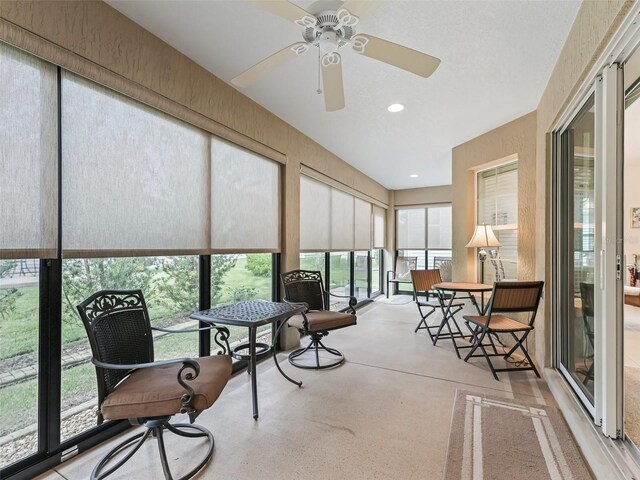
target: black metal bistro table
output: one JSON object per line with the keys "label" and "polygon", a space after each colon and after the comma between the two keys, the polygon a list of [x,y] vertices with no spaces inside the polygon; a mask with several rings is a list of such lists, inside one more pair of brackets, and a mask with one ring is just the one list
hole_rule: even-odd
{"label": "black metal bistro table", "polygon": [[[450,338],[454,346],[458,358],[461,358],[459,351],[462,348],[471,348],[471,345],[467,346],[459,346],[456,342],[455,338],[460,338],[464,339],[468,338],[473,339],[472,335],[464,335],[461,330],[454,316],[457,311],[452,313],[452,306],[456,300],[469,299],[476,309],[479,315],[485,315],[484,292],[491,292],[493,288],[491,285],[485,284],[466,282],[441,282],[443,283],[434,284],[432,288],[438,292],[439,301],[443,314],[443,318],[434,339],[433,344],[435,345],[440,338]],[[481,293],[481,305],[478,305],[474,293]],[[453,320],[453,324],[457,331],[452,330],[448,320]],[[442,330],[446,326],[448,330],[449,334],[442,334]],[[448,301],[445,301],[446,294],[449,294]]]}
{"label": "black metal bistro table", "polygon": [[[283,372],[277,360],[274,346],[280,329],[290,317],[303,311],[308,307],[304,304],[289,304],[257,300],[250,300],[201,311],[191,314],[190,318],[208,323],[245,327],[249,328],[249,342],[238,345],[232,349],[231,353],[234,357],[249,360],[249,371],[251,378],[253,409],[253,417],[257,420],[259,415],[258,410],[256,364],[256,356],[268,353],[272,353],[278,371],[290,382],[300,386],[303,382],[293,380]],[[277,329],[276,333],[273,337],[271,345],[256,342],[256,336],[257,328],[263,325],[276,323],[282,322]],[[239,353],[248,349],[248,354]]]}

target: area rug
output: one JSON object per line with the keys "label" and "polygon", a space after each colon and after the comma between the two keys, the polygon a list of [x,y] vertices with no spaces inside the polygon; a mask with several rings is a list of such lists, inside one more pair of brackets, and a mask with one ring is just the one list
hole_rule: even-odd
{"label": "area rug", "polygon": [[524,403],[518,400],[507,400],[459,390],[455,399],[444,478],[446,480],[509,480],[516,479],[539,480],[584,480],[593,478],[575,443],[558,409],[551,406]]}

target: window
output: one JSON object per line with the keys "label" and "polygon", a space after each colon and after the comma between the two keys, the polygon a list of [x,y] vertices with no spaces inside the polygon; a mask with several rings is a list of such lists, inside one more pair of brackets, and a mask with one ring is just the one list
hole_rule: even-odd
{"label": "window", "polygon": [[[211,256],[211,303],[212,307],[241,301],[258,299],[265,300],[276,300],[272,298],[274,276],[273,265],[273,255],[266,253],[259,253],[255,254],[228,254]],[[230,331],[229,342],[232,348],[239,344],[248,342],[248,329],[243,327],[226,326]],[[271,343],[272,325],[265,325],[257,329],[257,342]],[[215,353],[219,347],[212,340],[211,352]]]}
{"label": "window", "polygon": [[496,236],[502,245],[499,249],[489,251],[485,273],[485,283],[492,283],[497,280],[512,279],[517,279],[517,269],[518,247],[517,241],[518,231],[518,175],[517,161],[477,173],[477,223],[491,225]]}
{"label": "window", "polygon": [[[354,295],[359,302],[380,294],[380,280],[382,256],[382,250],[376,249],[368,251],[336,252],[320,252],[314,253],[306,252],[300,253],[300,268],[304,270],[320,271],[325,285],[325,289],[336,295],[347,296]],[[341,299],[330,297],[330,308],[334,310],[341,310],[347,308],[349,299]],[[325,269],[328,261],[329,270]]]}
{"label": "window", "polygon": [[56,257],[58,236],[57,153],[58,146],[57,123],[56,67],[12,47],[0,42],[0,128],[2,132],[0,159],[0,438],[8,440],[7,435],[15,434],[20,440],[3,441],[0,450],[0,468],[7,466],[41,450],[37,431],[44,420],[38,418],[40,399],[39,379],[41,372],[39,364],[40,308],[39,268],[41,258]]}
{"label": "window", "polygon": [[[279,250],[280,223],[279,214],[279,164],[220,140],[211,134],[115,92],[49,64],[0,42],[0,129],[4,132],[0,175],[0,389],[0,477],[10,476],[82,441],[85,448],[92,445],[94,433],[116,433],[121,422],[108,422],[96,428],[96,378],[86,334],[75,306],[99,289],[143,289],[153,325],[189,330],[196,325],[187,317],[210,297],[212,305],[253,298],[273,299],[274,256]],[[197,356],[208,335],[191,332],[178,334],[154,333],[156,359]],[[211,261],[211,281],[200,282],[200,268]],[[231,340],[242,341],[245,330]],[[58,232],[58,218],[62,218],[62,232]],[[271,330],[258,333],[270,336]]]}
{"label": "window", "polygon": [[[396,240],[397,256],[417,257],[417,269],[431,269],[436,268],[444,261],[452,259],[452,207],[448,204],[421,207],[399,208],[396,212]],[[408,290],[398,290],[398,293],[408,293]],[[397,286],[402,287],[403,283]]]}
{"label": "window", "polygon": [[[188,316],[198,309],[198,258],[194,256],[177,257],[129,257],[98,259],[68,259],[63,262],[63,305],[61,399],[61,439],[65,440],[96,426],[97,393],[95,367],[90,363],[91,352],[85,329],[75,307],[91,294],[101,289],[141,289],[145,297],[152,326],[165,327],[180,330],[194,327]],[[154,332],[154,353],[157,360],[172,358],[198,356],[198,334],[194,332],[175,334],[167,334],[163,332]]]}

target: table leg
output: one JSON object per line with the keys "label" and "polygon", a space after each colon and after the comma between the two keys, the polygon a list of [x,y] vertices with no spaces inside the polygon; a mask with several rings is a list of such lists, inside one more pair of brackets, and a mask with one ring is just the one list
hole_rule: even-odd
{"label": "table leg", "polygon": [[249,327],[249,339],[250,343],[249,347],[250,353],[251,386],[252,392],[253,414],[254,420],[257,420],[259,415],[258,412],[257,384],[256,365],[256,341],[257,327]]}
{"label": "table leg", "polygon": [[280,323],[272,340],[272,353],[274,360],[276,366],[281,375],[290,382],[300,387],[302,386],[302,381],[298,381],[294,380],[287,375],[281,368],[277,359],[276,350],[276,343],[279,337],[280,329],[288,322],[285,320]]}

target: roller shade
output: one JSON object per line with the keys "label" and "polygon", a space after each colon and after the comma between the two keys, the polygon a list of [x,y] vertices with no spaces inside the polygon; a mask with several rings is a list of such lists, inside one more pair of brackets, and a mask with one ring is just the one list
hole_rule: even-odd
{"label": "roller shade", "polygon": [[210,237],[210,170],[209,159],[210,137],[207,133],[73,74],[63,72],[62,87],[63,224],[64,256],[115,256],[202,253],[209,251]]}
{"label": "roller shade", "polygon": [[300,243],[301,251],[311,252],[367,250],[371,249],[373,229],[372,204],[347,192],[305,175],[301,175],[300,204]]}
{"label": "roller shade", "polygon": [[331,188],[331,241],[329,250],[354,250],[354,197],[337,189]]}
{"label": "roller shade", "polygon": [[279,190],[279,164],[215,137],[202,130],[75,75],[64,72],[62,81],[63,235],[63,253],[65,257],[88,257],[199,254],[219,252],[278,252],[280,247]]}
{"label": "roller shade", "polygon": [[434,205],[434,206],[399,209],[396,212],[396,228],[397,250],[403,250],[452,249],[452,205]]}
{"label": "roller shade", "polygon": [[271,252],[279,252],[279,225],[279,169],[278,164],[217,138],[212,138],[211,143],[212,170],[211,175],[211,235],[212,249],[216,252],[233,251],[254,252],[258,251]]}
{"label": "roller shade", "polygon": [[0,144],[0,258],[51,258],[57,256],[58,223],[57,130],[57,79],[55,66],[0,42],[0,130],[2,134]]}
{"label": "roller shade", "polygon": [[386,210],[383,208],[373,204],[373,237],[372,248],[377,249],[381,249],[385,247],[386,243]]}
{"label": "roller shade", "polygon": [[427,207],[427,214],[428,226],[427,231],[427,249],[452,249],[452,206],[443,206],[441,207]]}
{"label": "roller shade", "polygon": [[398,209],[396,213],[396,226],[397,240],[396,249],[409,249],[426,250],[426,210],[423,208],[414,208],[412,209]]}
{"label": "roller shade", "polygon": [[354,233],[355,237],[354,242],[354,250],[369,250],[372,245],[372,206],[370,203],[358,198],[354,198],[354,211],[355,229]]}
{"label": "roller shade", "polygon": [[300,248],[304,251],[329,251],[331,242],[331,187],[306,176],[301,176],[300,195]]}

